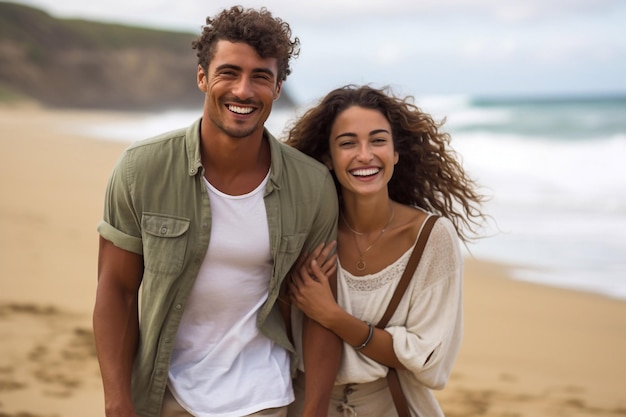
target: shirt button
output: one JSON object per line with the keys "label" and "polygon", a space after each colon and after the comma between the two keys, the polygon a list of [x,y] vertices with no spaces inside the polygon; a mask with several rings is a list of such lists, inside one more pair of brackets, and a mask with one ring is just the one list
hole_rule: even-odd
{"label": "shirt button", "polygon": [[180,304],[176,304],[175,307],[176,310],[180,310],[182,309],[182,305]]}
{"label": "shirt button", "polygon": [[202,226],[202,228],[207,229],[209,227],[208,224],[209,223],[203,223]]}
{"label": "shirt button", "polygon": [[162,226],[160,230],[160,233],[163,235],[167,233],[167,228],[166,226]]}

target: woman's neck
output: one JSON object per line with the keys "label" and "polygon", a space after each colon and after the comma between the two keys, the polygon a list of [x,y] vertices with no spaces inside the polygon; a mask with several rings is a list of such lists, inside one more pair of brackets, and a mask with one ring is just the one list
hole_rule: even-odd
{"label": "woman's neck", "polygon": [[361,199],[344,199],[341,209],[341,214],[344,223],[348,229],[355,233],[360,234],[378,233],[380,230],[388,227],[392,220],[394,209],[393,203],[388,197],[367,200]]}

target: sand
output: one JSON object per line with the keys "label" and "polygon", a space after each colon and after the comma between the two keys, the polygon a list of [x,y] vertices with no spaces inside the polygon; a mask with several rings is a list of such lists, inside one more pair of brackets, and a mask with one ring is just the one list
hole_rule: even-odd
{"label": "sand", "polygon": [[[131,119],[132,115],[107,112],[52,110],[31,105],[0,108],[0,417],[104,417],[100,378],[94,351],[91,318],[96,284],[97,236],[96,227],[101,217],[104,189],[113,165],[126,144],[87,137],[79,128],[90,124]],[[465,278],[465,334],[460,354],[448,386],[437,395],[447,416],[505,416],[509,417],[568,416],[626,416],[626,302],[595,295],[519,282],[508,278],[507,266],[467,258]]]}

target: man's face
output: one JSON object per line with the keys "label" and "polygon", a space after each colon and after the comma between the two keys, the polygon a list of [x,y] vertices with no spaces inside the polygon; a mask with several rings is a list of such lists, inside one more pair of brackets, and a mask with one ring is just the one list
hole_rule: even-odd
{"label": "man's face", "polygon": [[278,69],[276,58],[261,58],[251,46],[243,42],[233,42],[221,40],[217,43],[215,51],[208,68],[208,75],[198,66],[198,82],[200,89],[206,93],[205,102],[205,113],[213,126],[229,136],[237,138],[243,138],[263,129],[264,124],[270,114],[273,102],[278,97],[282,83],[278,81],[277,73]]}

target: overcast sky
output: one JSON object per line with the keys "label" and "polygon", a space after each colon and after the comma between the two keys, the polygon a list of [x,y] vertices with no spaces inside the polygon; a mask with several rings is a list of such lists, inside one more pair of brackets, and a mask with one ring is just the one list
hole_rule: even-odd
{"label": "overcast sky", "polygon": [[[296,0],[247,0],[237,4],[256,7],[263,5],[291,24],[293,33],[301,39],[301,55],[294,63],[292,76],[286,81],[290,91],[300,102],[316,99],[330,89],[348,83],[391,84],[396,91],[417,96],[446,95],[544,95],[602,93],[626,93],[626,0],[321,0],[301,2]],[[23,0],[18,2],[41,8],[57,17],[73,17],[187,31],[198,34],[206,16],[237,3],[220,0],[106,0],[96,1],[74,0]]]}

